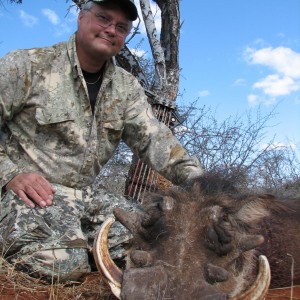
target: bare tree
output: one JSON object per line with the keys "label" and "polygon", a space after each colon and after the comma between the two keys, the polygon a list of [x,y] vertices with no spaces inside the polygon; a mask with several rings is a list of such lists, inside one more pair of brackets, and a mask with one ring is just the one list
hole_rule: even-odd
{"label": "bare tree", "polygon": [[266,151],[263,154],[258,160],[254,169],[253,168],[252,176],[253,182],[260,186],[264,188],[265,191],[270,192],[276,191],[277,194],[288,196],[300,196],[300,161],[294,148],[290,146],[282,146],[280,145],[271,147]]}
{"label": "bare tree", "polygon": [[300,177],[300,162],[294,150],[290,147],[277,146],[274,142],[275,136],[266,142],[266,135],[272,119],[275,115],[275,109],[266,115],[262,115],[259,108],[255,113],[247,113],[246,116],[241,115],[231,116],[219,122],[215,112],[205,106],[198,108],[197,101],[187,107],[182,107],[181,112],[184,117],[184,121],[180,126],[176,128],[176,134],[178,138],[191,155],[196,155],[206,170],[217,172],[221,172],[230,177],[242,187],[253,188],[266,191],[282,190],[285,186],[298,181]]}

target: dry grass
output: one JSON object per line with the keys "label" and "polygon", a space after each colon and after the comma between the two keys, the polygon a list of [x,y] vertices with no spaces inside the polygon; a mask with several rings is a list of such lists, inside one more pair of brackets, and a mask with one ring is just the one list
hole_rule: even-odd
{"label": "dry grass", "polygon": [[13,265],[9,264],[2,258],[0,258],[0,300],[53,300],[68,300],[74,299],[87,300],[114,300],[116,299],[111,293],[107,285],[104,281],[102,276],[97,272],[88,274],[79,282],[70,282],[62,284],[58,283],[54,284],[49,284],[41,280],[35,279],[24,273],[15,270]]}
{"label": "dry grass", "polygon": [[[35,279],[24,273],[14,270],[13,266],[7,263],[4,259],[0,257],[0,300],[70,300],[74,299],[87,300],[118,300],[111,293],[107,285],[104,281],[102,275],[97,272],[89,274],[83,278],[81,282],[71,282],[63,284],[49,284],[40,280]],[[300,300],[300,286],[295,286],[293,287],[270,290],[265,300]]]}

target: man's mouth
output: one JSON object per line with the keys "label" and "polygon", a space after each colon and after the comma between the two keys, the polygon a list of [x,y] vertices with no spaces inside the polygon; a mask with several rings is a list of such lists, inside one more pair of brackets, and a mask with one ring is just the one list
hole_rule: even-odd
{"label": "man's mouth", "polygon": [[100,38],[108,42],[109,43],[113,46],[115,46],[115,42],[100,35],[96,35],[96,38]]}

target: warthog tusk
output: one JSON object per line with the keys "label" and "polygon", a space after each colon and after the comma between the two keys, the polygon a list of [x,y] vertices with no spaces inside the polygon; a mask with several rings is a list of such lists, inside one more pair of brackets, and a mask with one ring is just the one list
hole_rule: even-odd
{"label": "warthog tusk", "polygon": [[231,300],[263,300],[268,290],[270,284],[271,276],[270,268],[268,260],[265,256],[261,255],[260,257],[259,255],[259,272],[255,281],[249,289],[240,295],[230,298],[228,299]]}
{"label": "warthog tusk", "polygon": [[93,248],[93,255],[98,269],[105,277],[114,295],[119,299],[121,299],[121,285],[123,273],[116,265],[113,261],[109,253],[108,246],[108,233],[112,225],[116,221],[112,216],[103,222],[103,223],[95,238]]}

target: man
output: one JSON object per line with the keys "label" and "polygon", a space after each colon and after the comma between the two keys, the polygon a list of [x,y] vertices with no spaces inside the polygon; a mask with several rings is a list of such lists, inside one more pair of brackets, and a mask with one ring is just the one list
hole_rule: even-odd
{"label": "man", "polygon": [[[61,43],[48,48],[14,51],[1,59],[0,82],[0,104],[1,136],[0,161],[2,196],[0,215],[0,248],[4,257],[19,269],[47,280],[76,280],[83,274],[90,271],[89,257],[90,243],[93,238],[94,231],[112,211],[114,207],[121,206],[131,210],[132,204],[121,196],[114,195],[103,189],[94,190],[92,185],[101,168],[112,156],[121,138],[143,160],[176,185],[203,173],[196,159],[189,157],[169,129],[156,120],[147,101],[142,88],[134,77],[114,64],[114,57],[121,49],[134,21],[137,17],[137,9],[131,0],[95,0],[82,2],[78,18],[78,30],[67,43]],[[110,242],[116,259],[121,256],[123,243],[130,239],[120,225],[113,230]]]}

